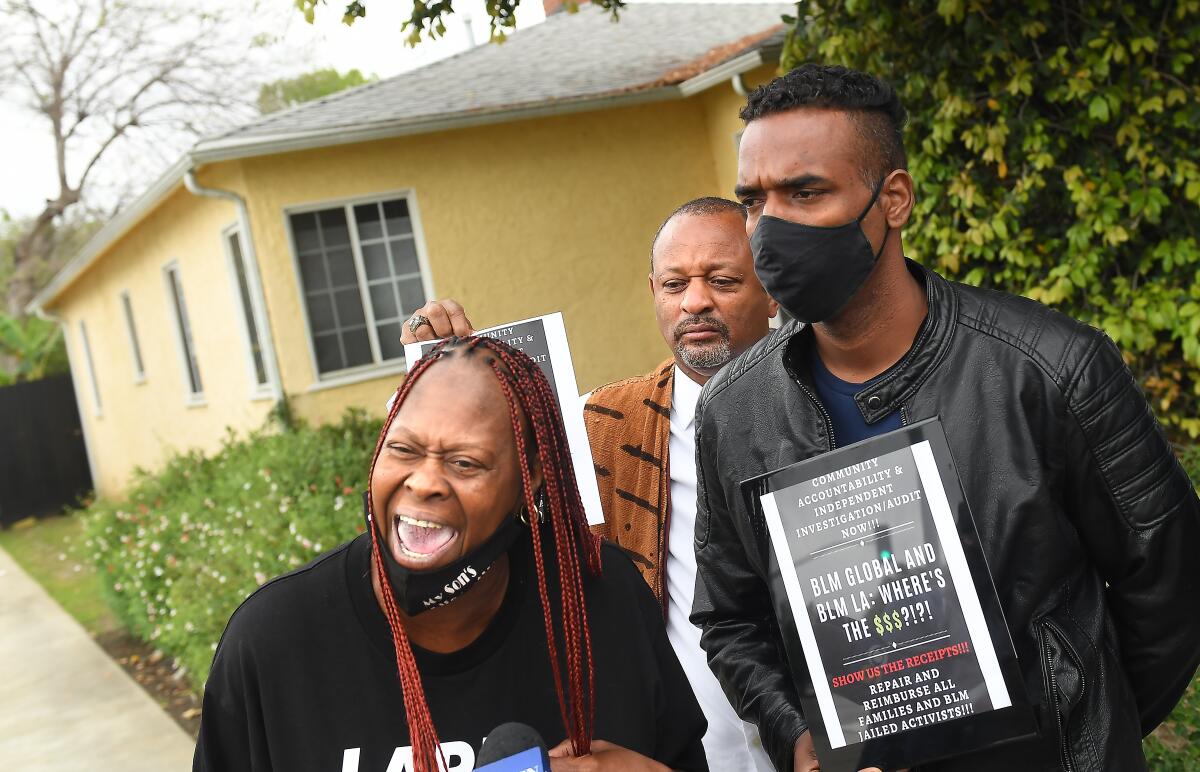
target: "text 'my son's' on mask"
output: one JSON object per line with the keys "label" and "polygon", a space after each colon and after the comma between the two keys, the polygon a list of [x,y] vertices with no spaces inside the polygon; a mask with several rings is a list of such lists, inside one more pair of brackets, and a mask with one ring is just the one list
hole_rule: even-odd
{"label": "text 'my son's' on mask", "polygon": [[[499,558],[511,548],[525,529],[515,515],[506,518],[489,538],[469,553],[447,565],[422,571],[411,569],[399,564],[382,538],[379,544],[387,577],[397,603],[410,617],[425,611],[445,605],[459,598],[476,585]],[[370,509],[369,494],[363,493],[364,518],[368,529],[375,527]]]}

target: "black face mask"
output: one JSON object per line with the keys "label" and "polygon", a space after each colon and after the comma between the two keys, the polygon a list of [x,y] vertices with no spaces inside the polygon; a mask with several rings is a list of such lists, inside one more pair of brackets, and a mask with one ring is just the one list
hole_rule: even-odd
{"label": "black face mask", "polygon": [[807,323],[826,321],[834,316],[848,303],[871,272],[883,249],[888,233],[887,229],[878,252],[874,251],[860,224],[874,205],[883,186],[882,180],[864,210],[855,220],[842,226],[824,227],[795,223],[768,215],[760,218],[750,239],[756,273],[765,290],[790,316]]}
{"label": "black face mask", "polygon": [[[387,546],[385,534],[377,533],[387,576],[397,604],[409,617],[445,605],[459,598],[479,582],[499,557],[508,551],[526,527],[514,516],[506,518],[491,537],[468,554],[448,565],[424,571],[415,571],[399,564]],[[369,508],[369,496],[364,493],[364,515],[368,529],[375,527]]]}

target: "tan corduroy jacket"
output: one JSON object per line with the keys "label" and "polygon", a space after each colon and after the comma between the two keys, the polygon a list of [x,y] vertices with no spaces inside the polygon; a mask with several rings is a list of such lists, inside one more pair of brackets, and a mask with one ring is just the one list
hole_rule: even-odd
{"label": "tan corduroy jacket", "polygon": [[670,479],[669,468],[670,414],[673,389],[674,361],[669,359],[648,374],[619,381],[596,389],[586,401],[584,413],[605,519],[604,524],[593,527],[595,532],[621,546],[633,560],[665,610],[667,606],[665,568],[670,510]]}

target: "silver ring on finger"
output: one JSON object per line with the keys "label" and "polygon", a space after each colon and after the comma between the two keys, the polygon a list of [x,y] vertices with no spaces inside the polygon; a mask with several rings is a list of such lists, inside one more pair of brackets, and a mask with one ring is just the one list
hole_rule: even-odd
{"label": "silver ring on finger", "polygon": [[415,314],[408,320],[407,324],[410,331],[415,334],[417,329],[424,325],[428,325],[432,326],[428,318],[419,314]]}

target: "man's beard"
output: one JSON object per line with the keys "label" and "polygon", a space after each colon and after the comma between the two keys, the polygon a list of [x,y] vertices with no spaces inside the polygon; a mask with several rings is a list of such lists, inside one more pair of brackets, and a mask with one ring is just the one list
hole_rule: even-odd
{"label": "man's beard", "polygon": [[[729,327],[711,315],[690,316],[679,322],[673,330],[674,350],[682,364],[693,370],[702,371],[718,369],[728,363],[734,356],[731,346]],[[686,333],[692,331],[698,327],[710,327],[720,336],[716,341],[694,344],[683,343],[682,336]]]}

